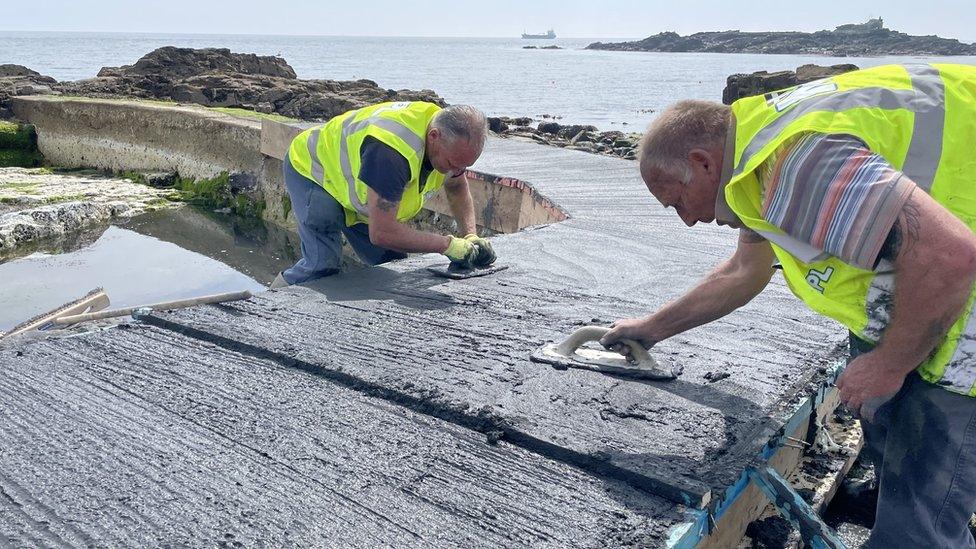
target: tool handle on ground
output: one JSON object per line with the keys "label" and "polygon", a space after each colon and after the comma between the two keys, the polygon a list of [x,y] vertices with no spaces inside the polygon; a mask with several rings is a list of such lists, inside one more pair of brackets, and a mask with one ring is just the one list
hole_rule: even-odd
{"label": "tool handle on ground", "polygon": [[91,313],[55,318],[54,323],[60,326],[65,326],[82,322],[130,315],[138,309],[146,308],[158,311],[170,310],[205,304],[217,303],[249,299],[253,295],[248,291],[239,291],[198,297],[146,305],[102,311]]}
{"label": "tool handle on ground", "polygon": [[[576,330],[564,341],[556,347],[556,351],[567,356],[573,354],[580,346],[589,341],[598,341],[611,330],[605,327],[597,326],[586,326]],[[622,339],[618,341],[631,349],[631,356],[636,363],[649,363],[653,361],[649,353],[639,342],[629,339]]]}

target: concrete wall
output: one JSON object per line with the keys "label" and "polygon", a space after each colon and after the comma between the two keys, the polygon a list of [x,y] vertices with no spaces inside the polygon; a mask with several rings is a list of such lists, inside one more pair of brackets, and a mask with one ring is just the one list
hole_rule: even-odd
{"label": "concrete wall", "polygon": [[131,101],[43,96],[13,98],[12,107],[16,117],[36,125],[38,135],[38,146],[50,164],[67,167],[90,167],[117,170],[138,170],[177,171],[183,176],[199,178],[211,177],[222,171],[260,174],[264,160],[259,150],[261,127],[260,122],[233,117],[206,108],[145,101]]}
{"label": "concrete wall", "polygon": [[[267,120],[260,121],[236,117],[199,106],[170,104],[152,101],[30,96],[13,98],[12,108],[17,118],[36,125],[39,148],[49,164],[65,167],[87,167],[120,171],[176,171],[183,177],[208,178],[223,172],[249,175],[239,180],[254,182],[247,190],[255,199],[265,201],[265,220],[292,228],[294,222],[281,174],[281,163],[290,142],[309,123],[284,123]],[[468,174],[478,225],[492,232],[511,233],[528,226],[561,221],[567,217],[562,210],[523,181],[472,171]],[[451,207],[442,191],[428,202],[427,208],[438,219],[451,223]]]}

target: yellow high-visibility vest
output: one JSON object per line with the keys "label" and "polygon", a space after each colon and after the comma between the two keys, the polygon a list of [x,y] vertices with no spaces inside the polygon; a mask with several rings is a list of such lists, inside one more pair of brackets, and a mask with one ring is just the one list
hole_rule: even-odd
{"label": "yellow high-visibility vest", "polygon": [[407,159],[410,167],[410,179],[400,200],[397,215],[398,221],[407,221],[418,214],[426,201],[443,185],[446,176],[434,170],[421,182],[421,167],[424,158],[427,129],[434,116],[441,108],[435,104],[424,102],[387,102],[347,112],[332,119],[324,125],[306,130],[295,137],[290,146],[288,156],[295,170],[302,175],[317,182],[342,205],[345,211],[347,226],[368,222],[367,185],[359,179],[361,145],[368,135],[395,149]]}
{"label": "yellow high-visibility vest", "polygon": [[[755,171],[783,142],[800,133],[847,134],[855,136],[915,182],[923,190],[976,232],[976,66],[939,64],[881,66],[830,77],[771,94],[740,99],[731,106],[737,127],[732,177],[724,192],[729,205],[745,225],[770,240],[790,289],[811,308],[842,323],[861,339],[876,344],[890,320],[893,304],[893,274],[889,263],[883,260],[876,271],[860,269],[794,239],[761,218],[763,191]],[[932,354],[917,368],[923,379],[959,393],[976,396],[976,291],[971,293],[964,311]]]}

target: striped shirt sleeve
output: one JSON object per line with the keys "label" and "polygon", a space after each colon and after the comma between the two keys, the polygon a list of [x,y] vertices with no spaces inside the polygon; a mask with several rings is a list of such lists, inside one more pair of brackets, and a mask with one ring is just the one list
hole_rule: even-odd
{"label": "striped shirt sleeve", "polygon": [[873,269],[885,240],[915,185],[881,156],[870,151],[863,142],[853,136],[807,133],[793,138],[782,145],[762,166],[759,173],[764,190],[763,205],[763,218],[795,239],[831,254],[845,262],[864,269]]}

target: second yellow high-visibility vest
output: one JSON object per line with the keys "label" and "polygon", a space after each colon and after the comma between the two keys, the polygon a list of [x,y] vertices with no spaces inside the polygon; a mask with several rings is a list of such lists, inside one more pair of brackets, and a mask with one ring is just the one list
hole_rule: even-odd
{"label": "second yellow high-visibility vest", "polygon": [[[889,263],[883,260],[876,271],[860,269],[794,239],[762,218],[763,190],[755,171],[783,142],[803,132],[854,135],[915,182],[924,191],[976,232],[976,66],[934,64],[930,65],[888,65],[838,75],[771,94],[740,99],[732,105],[736,128],[733,175],[724,192],[729,205],[745,225],[769,239],[791,290],[813,309],[842,323],[862,340],[878,343],[893,311],[894,276]],[[976,295],[973,291],[963,312],[935,350],[917,369],[923,378],[958,393],[976,396]]]}
{"label": "second yellow high-visibility vest", "polygon": [[441,107],[428,102],[387,102],[347,112],[332,119],[324,125],[306,130],[295,137],[289,148],[288,157],[296,171],[302,175],[317,182],[342,205],[345,211],[347,226],[369,222],[367,202],[368,186],[359,179],[361,146],[366,136],[371,136],[396,150],[407,159],[410,169],[410,179],[402,195],[397,213],[398,221],[407,221],[419,213],[427,199],[443,186],[445,175],[434,170],[421,182],[421,167],[424,158],[427,130],[430,123]]}

